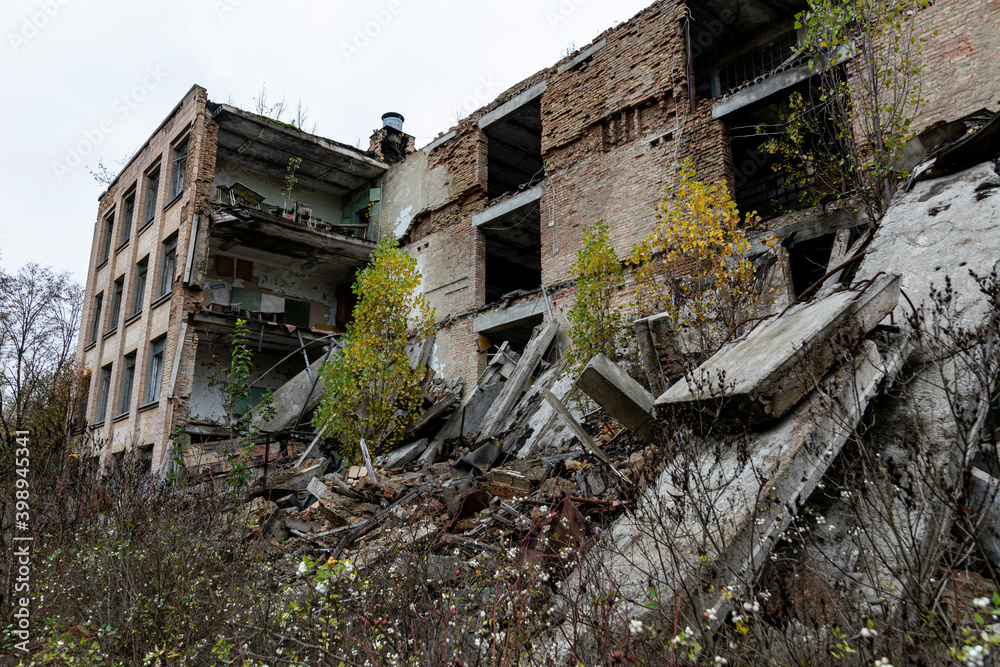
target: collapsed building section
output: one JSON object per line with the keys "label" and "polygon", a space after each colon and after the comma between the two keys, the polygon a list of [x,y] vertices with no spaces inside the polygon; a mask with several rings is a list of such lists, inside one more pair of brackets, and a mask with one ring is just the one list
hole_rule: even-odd
{"label": "collapsed building section", "polygon": [[[280,389],[317,363],[352,313],[351,281],[380,236],[394,235],[418,262],[424,291],[438,317],[432,358],[436,373],[469,385],[496,361],[525,352],[537,325],[562,320],[575,299],[572,270],[584,228],[604,219],[620,259],[656,225],[655,207],[685,158],[691,160],[702,180],[727,183],[742,209],[755,208],[767,220],[752,254],[763,253],[763,236],[777,235],[786,249],[772,278],[784,294],[779,310],[816,285],[863,249],[870,223],[846,193],[832,193],[817,206],[804,207],[798,192],[773,169],[773,160],[761,149],[757,128],[775,130],[790,92],[814,92],[817,73],[794,55],[802,36],[793,18],[806,4],[798,0],[712,0],[700,3],[662,0],[505,92],[421,148],[402,129],[403,115],[388,112],[365,152],[208,99],[197,86],[186,96],[102,197],[94,234],[80,360],[91,375],[87,419],[113,452],[137,445],[155,465],[162,461],[170,435],[178,425],[198,442],[227,437],[216,369],[225,365],[235,317],[249,319],[256,398],[267,388]],[[982,56],[996,46],[997,8],[979,0],[970,3],[936,2],[917,15],[918,34],[926,36],[923,81],[927,102],[913,161],[987,117],[997,93],[985,84],[957,94],[960,82],[1000,80],[996,62]],[[646,323],[648,352],[660,334],[655,317]],[[287,427],[297,431],[308,419],[304,413]]]}
{"label": "collapsed building section", "polygon": [[[580,246],[583,228],[603,219],[620,258],[655,225],[655,206],[683,159],[691,159],[701,179],[727,183],[742,211],[757,211],[765,222],[759,240],[776,235],[785,247],[774,283],[785,293],[783,308],[863,247],[870,222],[850,192],[803,193],[804,184],[787,178],[761,144],[781,131],[790,95],[798,91],[821,114],[819,79],[822,67],[797,54],[806,32],[795,26],[795,15],[808,7],[802,0],[713,0],[695,3],[659,2],[557,63],[518,84],[397,165],[383,176],[385,228],[401,238],[421,264],[425,292],[437,311],[439,358],[451,374],[475,378],[504,340],[520,352],[527,332],[543,319],[561,318],[573,300],[571,265]],[[939,122],[966,119],[962,132],[985,119],[981,94],[953,97],[950,107],[943,103],[958,68],[973,68],[985,75],[994,66],[982,58],[996,40],[978,29],[967,33],[959,60],[947,56],[950,37],[934,32],[943,25],[956,32],[980,10],[995,24],[996,11],[978,2],[978,10],[936,4],[919,11],[917,36],[926,37],[923,82],[931,115],[920,118],[923,155],[945,136]],[[850,68],[852,51],[846,49],[837,67]]]}

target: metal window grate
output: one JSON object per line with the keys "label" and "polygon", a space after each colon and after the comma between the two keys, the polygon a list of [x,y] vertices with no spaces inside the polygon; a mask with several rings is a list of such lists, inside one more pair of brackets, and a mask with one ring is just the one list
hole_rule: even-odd
{"label": "metal window grate", "polygon": [[724,68],[719,73],[720,90],[728,94],[744,84],[770,74],[794,57],[794,50],[798,43],[797,33],[791,32],[760,49],[747,55]]}

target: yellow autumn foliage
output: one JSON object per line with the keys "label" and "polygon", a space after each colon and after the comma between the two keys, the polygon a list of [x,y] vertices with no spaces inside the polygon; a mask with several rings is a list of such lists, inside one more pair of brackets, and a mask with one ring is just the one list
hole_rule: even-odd
{"label": "yellow autumn foliage", "polygon": [[[751,242],[747,235],[760,221],[754,212],[741,217],[725,183],[711,183],[699,180],[689,159],[682,164],[676,186],[665,190],[656,208],[657,220],[654,230],[633,248],[629,262],[636,266],[634,296],[639,311],[645,313],[667,312],[676,330],[689,327],[698,335],[701,349],[710,353],[757,315],[769,296],[758,294],[754,265],[749,258]],[[679,272],[684,274],[681,279],[664,281],[660,274],[673,275]],[[772,247],[778,240],[772,237],[765,243]]]}
{"label": "yellow autumn foliage", "polygon": [[326,427],[326,433],[340,440],[342,455],[348,460],[359,461],[359,441],[363,438],[374,455],[390,451],[417,417],[422,398],[421,381],[426,371],[423,366],[411,370],[405,348],[411,336],[422,338],[432,333],[433,312],[424,295],[416,291],[422,281],[415,260],[399,248],[395,240],[383,239],[373,253],[371,263],[358,276],[353,291],[360,297],[353,314],[354,319],[342,341],[343,347],[323,368],[324,395],[313,421],[317,428]]}

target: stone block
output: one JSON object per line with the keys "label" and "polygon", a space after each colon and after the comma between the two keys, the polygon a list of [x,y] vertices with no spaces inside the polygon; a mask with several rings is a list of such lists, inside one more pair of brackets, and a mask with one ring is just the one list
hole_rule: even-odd
{"label": "stone block", "polygon": [[696,370],[693,377],[679,381],[656,400],[656,405],[670,407],[717,401],[724,396],[743,414],[751,414],[764,420],[780,418],[801,401],[834,364],[836,359],[893,311],[899,299],[900,277],[897,273],[878,277],[864,292],[845,290],[799,306],[757,328],[744,338],[725,347]]}
{"label": "stone block", "polygon": [[650,426],[650,422],[654,409],[655,398],[605,355],[599,354],[592,359],[576,381],[576,385],[616,419],[647,443],[653,443],[653,436]]}

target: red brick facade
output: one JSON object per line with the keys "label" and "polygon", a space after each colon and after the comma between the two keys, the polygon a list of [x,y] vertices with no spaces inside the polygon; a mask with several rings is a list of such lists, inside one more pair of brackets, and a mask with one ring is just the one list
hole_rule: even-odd
{"label": "red brick facade", "polygon": [[[607,31],[587,47],[513,87],[454,127],[454,135],[429,150],[428,168],[445,168],[451,180],[446,197],[423,203],[403,240],[432,272],[446,266],[449,278],[467,279],[471,287],[446,298],[436,290],[429,293],[448,343],[449,367],[470,379],[483,360],[473,333],[462,331],[485,305],[483,234],[471,225],[470,216],[487,208],[489,141],[478,120],[543,81],[547,87],[541,97],[542,148],[545,170],[540,226],[542,283],[551,286],[566,284],[582,238],[582,229],[601,219],[607,220],[613,244],[621,257],[655,225],[655,206],[683,160],[691,158],[701,179],[726,182],[732,190],[735,181],[758,172],[761,166],[743,159],[734,166],[727,122],[712,119],[713,100],[699,99],[692,108],[688,86],[687,47],[684,26],[687,4],[680,0],[661,0],[623,24]],[[1000,95],[1000,0],[940,0],[918,16],[918,27],[926,36],[924,90],[928,103],[918,125],[955,119],[984,107],[995,111]],[[391,201],[397,194],[388,188],[385,197]]]}

